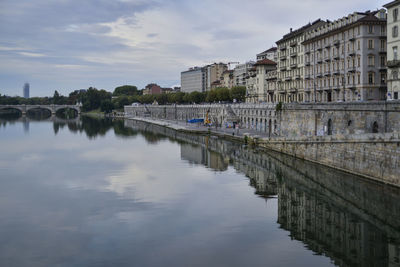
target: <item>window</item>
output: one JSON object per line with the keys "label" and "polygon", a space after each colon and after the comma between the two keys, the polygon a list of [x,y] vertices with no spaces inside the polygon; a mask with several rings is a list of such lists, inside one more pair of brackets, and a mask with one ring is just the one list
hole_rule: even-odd
{"label": "window", "polygon": [[393,76],[393,80],[397,80],[398,78],[398,72],[397,71],[393,71],[392,76]]}
{"label": "window", "polygon": [[373,45],[373,40],[368,40],[368,49],[373,49],[374,48]]}
{"label": "window", "polygon": [[357,43],[357,49],[360,50],[360,40],[358,40]]}
{"label": "window", "polygon": [[398,26],[394,26],[393,28],[392,26],[392,37],[394,38],[398,36]]}
{"label": "window", "polygon": [[385,56],[381,56],[380,59],[380,65],[381,67],[385,67],[386,65],[386,57]]}
{"label": "window", "polygon": [[398,55],[397,54],[397,46],[394,46],[393,49],[393,59],[396,60],[397,60]]}
{"label": "window", "polygon": [[368,72],[368,84],[373,85],[374,83],[374,73],[370,72],[369,74]]}
{"label": "window", "polygon": [[360,77],[360,73],[358,73],[357,76],[357,81],[359,85],[361,80]]}
{"label": "window", "polygon": [[381,25],[381,33],[383,36],[386,32],[386,26],[385,25]]}
{"label": "window", "polygon": [[361,64],[360,63],[361,59],[359,56],[357,59],[357,65],[359,68]]}
{"label": "window", "polygon": [[375,62],[375,57],[371,55],[369,56],[368,57],[368,66],[374,66],[375,64],[374,60]]}
{"label": "window", "polygon": [[373,33],[373,25],[369,25],[368,29],[368,33]]}
{"label": "window", "polygon": [[398,19],[398,9],[397,8],[393,10],[393,21],[397,21]]}
{"label": "window", "polygon": [[360,26],[358,26],[357,29],[357,34],[360,35]]}

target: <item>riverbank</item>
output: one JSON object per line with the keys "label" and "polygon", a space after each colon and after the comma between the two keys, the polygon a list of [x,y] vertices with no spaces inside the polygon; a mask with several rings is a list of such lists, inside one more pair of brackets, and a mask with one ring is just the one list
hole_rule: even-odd
{"label": "riverbank", "polygon": [[365,178],[400,187],[400,132],[391,133],[353,135],[318,136],[295,138],[273,137],[269,137],[264,133],[249,129],[242,129],[236,130],[228,128],[222,128],[208,127],[201,125],[193,125],[185,122],[148,118],[142,118],[134,117],[129,119],[151,123],[172,129],[177,131],[198,134],[209,134],[236,141],[243,142],[248,142],[254,145],[327,166],[336,169],[361,176]]}

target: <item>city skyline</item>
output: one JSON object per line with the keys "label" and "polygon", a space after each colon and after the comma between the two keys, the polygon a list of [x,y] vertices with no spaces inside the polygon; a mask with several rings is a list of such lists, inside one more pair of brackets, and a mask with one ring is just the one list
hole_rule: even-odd
{"label": "city skyline", "polygon": [[21,94],[21,84],[29,79],[32,89],[31,96],[41,96],[52,95],[55,89],[65,95],[74,90],[87,88],[91,86],[111,91],[119,85],[130,84],[143,88],[147,84],[153,82],[168,87],[180,84],[180,73],[190,67],[220,62],[237,61],[243,62],[255,59],[255,55],[271,47],[291,28],[295,29],[319,18],[333,20],[357,11],[375,10],[381,7],[389,1],[322,1],[310,0],[301,2],[287,1],[283,3],[272,1],[252,1],[243,7],[243,2],[235,1],[220,1],[216,3],[209,1],[196,2],[192,1],[145,1],[141,0],[97,1],[87,1],[83,3],[73,3],[66,1],[54,3],[48,0],[39,0],[34,2],[5,0],[0,3],[0,31],[2,37],[0,44],[0,94],[15,95]]}

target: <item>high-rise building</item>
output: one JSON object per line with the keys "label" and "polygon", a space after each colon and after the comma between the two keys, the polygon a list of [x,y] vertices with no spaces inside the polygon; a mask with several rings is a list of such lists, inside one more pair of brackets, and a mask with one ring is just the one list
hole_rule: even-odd
{"label": "high-rise building", "polygon": [[191,68],[187,71],[181,72],[181,92],[185,92],[190,93],[196,91],[201,92],[205,92],[206,90],[206,68],[195,67]]}
{"label": "high-rise building", "polygon": [[29,98],[29,95],[30,87],[29,83],[25,83],[23,87],[23,97],[25,98]]}

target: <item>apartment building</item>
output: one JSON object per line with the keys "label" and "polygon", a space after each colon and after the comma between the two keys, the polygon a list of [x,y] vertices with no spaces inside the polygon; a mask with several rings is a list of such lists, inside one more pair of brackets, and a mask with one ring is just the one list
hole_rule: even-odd
{"label": "apartment building", "polygon": [[256,103],[265,102],[273,100],[269,98],[267,83],[267,74],[272,71],[276,71],[276,62],[268,59],[264,59],[256,62],[253,68],[249,70],[249,74],[246,78],[246,102],[251,103]]}
{"label": "apartment building", "polygon": [[356,12],[347,16],[320,26],[306,32],[303,44],[305,48],[305,102],[355,101],[385,100],[386,90],[386,13],[383,9],[378,11]]}
{"label": "apartment building", "polygon": [[182,72],[181,73],[181,92],[191,93],[192,92],[196,91],[201,92],[205,92],[206,90],[206,81],[207,73],[205,68],[197,67],[193,67],[186,71]]}
{"label": "apartment building", "polygon": [[286,103],[291,102],[305,102],[304,79],[304,48],[303,43],[305,39],[305,33],[326,24],[326,22],[319,19],[311,23],[310,23],[296,30],[291,29],[289,33],[283,36],[284,37],[276,42],[278,49],[277,84],[278,82],[277,101]]}
{"label": "apartment building", "polygon": [[225,70],[222,74],[220,79],[221,83],[221,86],[224,87],[231,89],[234,85],[234,79],[233,70]]}
{"label": "apartment building", "polygon": [[389,3],[383,6],[388,9],[387,10],[387,64],[388,68],[387,73],[387,84],[388,88],[387,99],[390,100],[396,100],[400,99],[400,79],[399,75],[400,71],[400,56],[399,58],[400,40],[399,32],[400,24],[399,14],[400,6],[400,0],[396,0]]}
{"label": "apartment building", "polygon": [[207,79],[206,87],[206,91],[209,91],[214,88],[217,87],[221,86],[221,82],[220,79],[223,73],[227,70],[228,70],[227,64],[221,63],[213,63],[215,64],[208,65],[204,67],[206,70],[206,81]]}
{"label": "apartment building", "polygon": [[277,47],[273,47],[269,49],[256,55],[257,61],[265,59],[269,59],[269,60],[277,62]]}
{"label": "apartment building", "polygon": [[247,63],[237,65],[234,69],[233,76],[234,74],[234,86],[246,86],[246,77],[248,76],[249,72],[249,70],[253,68],[253,65],[256,63],[253,61],[248,61],[250,62],[245,62]]}

